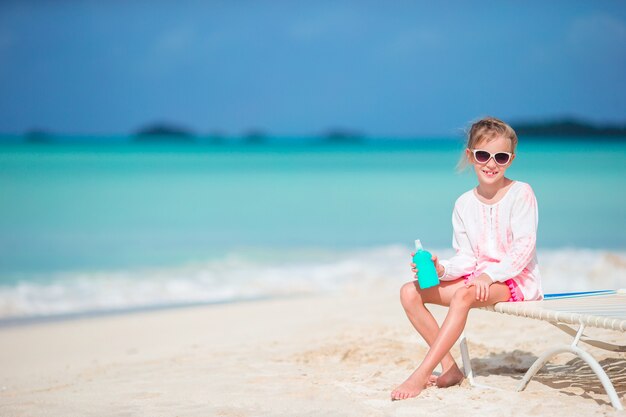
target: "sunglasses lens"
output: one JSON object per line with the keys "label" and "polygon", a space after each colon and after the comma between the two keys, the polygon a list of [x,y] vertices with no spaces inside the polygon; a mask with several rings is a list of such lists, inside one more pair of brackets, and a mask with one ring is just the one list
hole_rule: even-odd
{"label": "sunglasses lens", "polygon": [[510,158],[510,156],[506,153],[496,153],[494,156],[494,158],[497,164],[504,165],[508,163]]}
{"label": "sunglasses lens", "polygon": [[490,155],[489,152],[479,150],[474,153],[475,158],[477,162],[481,163],[485,163],[486,162],[490,159]]}

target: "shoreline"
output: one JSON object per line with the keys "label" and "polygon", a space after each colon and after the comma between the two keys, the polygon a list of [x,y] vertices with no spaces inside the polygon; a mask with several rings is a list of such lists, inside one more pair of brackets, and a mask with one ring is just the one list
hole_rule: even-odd
{"label": "shoreline", "polygon": [[126,307],[118,309],[112,309],[94,310],[35,316],[31,316],[0,318],[0,331],[5,328],[60,322],[60,323],[86,319],[93,319],[137,314],[181,309],[199,307],[209,307],[230,304],[234,304],[283,299],[286,298],[296,298],[306,296],[294,294],[289,296],[282,296],[278,295],[270,296],[245,297],[236,299],[199,302],[178,303],[168,304],[158,304],[146,306],[130,307]]}
{"label": "shoreline", "polygon": [[[405,318],[394,284],[375,288],[352,287],[338,293],[140,312],[0,328],[0,406],[4,415],[93,416],[296,416],[340,415],[347,416],[402,416],[420,411],[436,417],[459,413],[475,417],[497,412],[504,415],[622,415],[611,408],[599,382],[590,377],[586,369],[568,355],[558,358],[523,392],[512,391],[527,366],[547,347],[570,338],[545,322],[476,310],[471,312],[466,329],[474,370],[480,382],[500,387],[506,391],[486,391],[470,388],[466,382],[448,389],[429,388],[416,399],[390,402],[389,392],[409,375],[425,354],[427,347]],[[623,373],[626,356],[592,351],[611,375]],[[615,385],[621,398],[626,399],[626,385],[621,377]],[[433,314],[441,322],[446,309],[433,305]],[[456,346],[452,352],[455,359],[460,355]]]}

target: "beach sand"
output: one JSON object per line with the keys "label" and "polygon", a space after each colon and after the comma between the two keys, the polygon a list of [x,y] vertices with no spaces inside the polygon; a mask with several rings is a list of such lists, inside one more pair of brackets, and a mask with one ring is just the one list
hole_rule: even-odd
{"label": "beach sand", "polygon": [[[0,328],[0,416],[403,416],[424,415],[435,416],[532,415],[569,416],[624,415],[612,408],[603,389],[588,367],[571,355],[561,355],[537,376],[523,393],[512,390],[536,356],[546,347],[569,342],[569,337],[547,323],[482,311],[472,311],[466,328],[474,368],[480,382],[503,388],[494,391],[471,388],[468,383],[446,389],[430,388],[414,399],[391,402],[390,391],[404,380],[420,362],[426,351],[425,342],[417,335],[405,317],[398,300],[398,288],[388,285],[375,289],[348,288],[336,294],[175,309],[75,319]],[[626,400],[626,355],[590,349],[615,380],[620,399]],[[440,321],[446,309],[434,306],[432,310]],[[607,333],[613,340],[622,335]],[[452,354],[460,356],[456,347]]]}

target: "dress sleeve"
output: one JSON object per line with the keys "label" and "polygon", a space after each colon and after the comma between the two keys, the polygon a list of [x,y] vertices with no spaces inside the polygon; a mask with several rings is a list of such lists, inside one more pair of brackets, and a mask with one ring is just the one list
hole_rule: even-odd
{"label": "dress sleeve", "polygon": [[476,269],[477,260],[472,248],[461,214],[462,208],[455,204],[452,218],[453,228],[453,247],[456,251],[456,254],[448,260],[442,260],[441,263],[445,269],[444,275],[440,279],[444,281],[451,281],[472,273]]}
{"label": "dress sleeve", "polygon": [[512,245],[506,256],[497,263],[490,263],[484,271],[494,282],[503,282],[520,274],[527,265],[531,262],[534,257],[536,246],[536,237],[538,222],[538,215],[537,202],[531,187],[527,186],[518,196],[511,209],[511,228],[513,240]]}

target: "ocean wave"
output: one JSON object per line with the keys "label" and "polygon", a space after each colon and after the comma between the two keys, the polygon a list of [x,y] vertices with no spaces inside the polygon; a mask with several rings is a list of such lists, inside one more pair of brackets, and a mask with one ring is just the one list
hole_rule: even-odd
{"label": "ocean wave", "polygon": [[[47,276],[18,280],[10,285],[0,286],[0,320],[63,316],[77,314],[121,311],[148,308],[213,303],[233,302],[252,299],[313,294],[349,289],[353,291],[370,291],[374,288],[386,291],[396,291],[402,283],[413,279],[409,268],[411,247],[392,245],[358,250],[301,249],[279,250],[249,250],[230,254],[220,259],[165,268],[147,268],[127,270],[56,273]],[[559,249],[555,250],[540,250],[538,254],[543,286],[545,293],[626,287],[626,252],[620,251],[581,249]],[[444,258],[453,254],[451,250],[432,251]]]}

